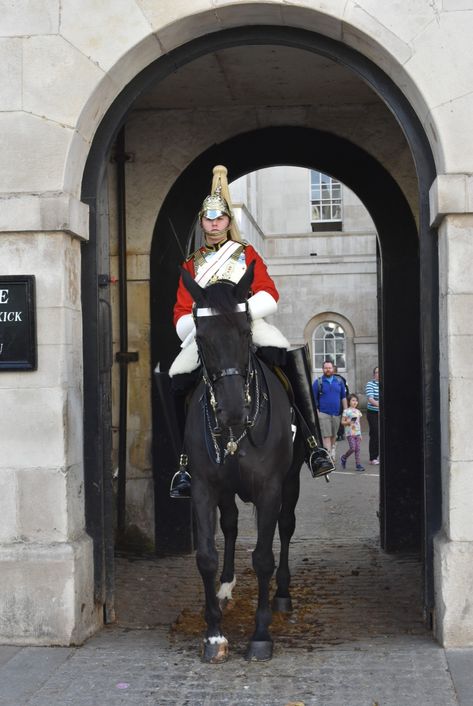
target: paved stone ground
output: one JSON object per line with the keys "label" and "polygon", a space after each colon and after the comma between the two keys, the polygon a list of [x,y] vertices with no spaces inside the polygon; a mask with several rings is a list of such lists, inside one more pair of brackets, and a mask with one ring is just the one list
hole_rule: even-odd
{"label": "paved stone ground", "polygon": [[[193,556],[157,558],[117,557],[117,624],[103,630],[80,648],[0,647],[0,706],[102,706],[126,704],[132,706],[295,706],[448,706],[473,704],[473,650],[444,651],[434,641],[422,622],[420,564],[416,555],[392,556],[383,554],[378,547],[378,469],[367,465],[366,473],[337,472],[330,483],[313,479],[303,470],[302,496],[298,508],[298,523],[291,554],[294,610],[291,616],[275,615],[272,630],[275,644],[273,660],[266,663],[246,663],[242,657],[252,626],[256,584],[251,567],[251,554],[255,538],[252,508],[242,505],[236,565],[238,576],[233,602],[225,616],[224,628],[232,646],[228,663],[211,667],[200,662],[199,653],[203,624],[201,612],[202,591]],[[362,448],[366,460],[366,441]]]}

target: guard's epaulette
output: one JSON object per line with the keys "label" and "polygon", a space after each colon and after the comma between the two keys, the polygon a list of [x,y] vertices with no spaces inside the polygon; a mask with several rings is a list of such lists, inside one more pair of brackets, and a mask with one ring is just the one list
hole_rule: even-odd
{"label": "guard's epaulette", "polygon": [[199,250],[195,251],[189,255],[187,257],[185,260],[186,263],[194,259],[195,256],[198,251]]}

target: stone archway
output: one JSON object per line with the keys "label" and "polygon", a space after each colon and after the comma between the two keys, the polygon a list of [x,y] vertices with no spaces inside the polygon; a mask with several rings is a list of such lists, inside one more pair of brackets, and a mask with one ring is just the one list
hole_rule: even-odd
{"label": "stone archway", "polygon": [[[421,459],[421,391],[418,385],[420,374],[420,310],[412,306],[412,301],[418,301],[419,269],[417,229],[410,210],[396,183],[373,159],[346,141],[329,134],[289,127],[267,129],[236,137],[204,154],[181,175],[165,201],[156,225],[151,258],[151,272],[160,272],[158,262],[162,242],[169,242],[169,217],[173,221],[176,232],[188,234],[203,194],[198,190],[206,187],[206,176],[214,163],[232,164],[235,178],[247,172],[278,163],[289,163],[333,174],[359,196],[374,220],[380,239],[382,258],[383,304],[381,314],[382,338],[389,343],[381,353],[385,378],[390,381],[384,392],[385,402],[399,423],[385,440],[384,480],[382,490],[382,545],[389,551],[420,546],[423,514]],[[171,321],[170,313],[166,308],[172,305],[172,299],[166,293],[176,289],[179,252],[175,249],[175,267],[170,262],[169,245],[165,272],[152,282],[153,317],[152,328],[152,358],[161,361],[165,369],[176,353],[176,342],[171,328],[166,334],[157,321]],[[418,389],[417,400],[407,412],[398,394],[400,364],[407,341],[417,340],[418,356],[407,376]],[[166,517],[167,499],[161,500],[165,505],[158,505],[160,518]],[[403,317],[402,336],[398,335],[401,312],[410,312]],[[310,153],[315,155],[313,163],[308,156],[307,144],[311,145]],[[400,291],[398,284],[402,276],[403,286]],[[414,437],[409,429],[417,429]]]}
{"label": "stone archway", "polygon": [[[238,44],[271,43],[301,48],[335,58],[364,76],[389,105],[400,121],[415,159],[420,180],[419,194],[420,210],[420,240],[408,206],[394,183],[387,186],[389,175],[380,169],[369,189],[358,183],[353,164],[344,163],[342,151],[354,146],[340,140],[336,151],[324,151],[324,143],[319,141],[316,161],[305,156],[293,159],[295,139],[290,142],[292,152],[283,158],[286,163],[317,167],[340,178],[367,204],[378,229],[384,232],[383,294],[386,298],[383,313],[383,333],[397,322],[402,301],[406,310],[418,299],[419,287],[422,291],[421,312],[411,312],[409,330],[417,341],[422,328],[423,356],[419,350],[418,377],[422,366],[426,383],[419,394],[416,407],[409,410],[410,420],[417,429],[421,426],[420,397],[421,393],[434,403],[438,394],[435,384],[435,372],[437,368],[436,261],[435,241],[429,231],[427,213],[427,194],[434,176],[433,163],[426,137],[414,113],[403,96],[389,79],[374,65],[342,44],[305,31],[270,27],[252,27],[235,30],[229,30],[194,41],[160,60],[135,79],[116,101],[101,125],[91,151],[83,185],[83,199],[90,204],[94,218],[91,227],[91,247],[84,248],[83,289],[89,299],[84,304],[85,345],[94,347],[94,333],[98,325],[94,315],[94,298],[97,294],[96,250],[101,240],[100,225],[95,217],[100,178],[103,173],[103,163],[118,129],[140,88],[174,70],[177,62],[183,64],[215,48]],[[407,444],[401,428],[396,436],[397,448],[410,463],[401,467],[402,471],[390,477],[398,489],[384,488],[386,499],[398,498],[406,489],[405,481],[414,489],[407,495],[407,502],[392,505],[393,517],[384,519],[384,528],[401,527],[403,515],[415,518],[412,532],[403,531],[397,536],[384,532],[383,543],[388,550],[418,542],[422,532],[422,523],[427,520],[426,566],[428,570],[426,605],[432,605],[430,573],[431,569],[431,537],[438,525],[438,451],[435,446],[437,435],[430,432],[423,435],[431,444],[423,447],[424,459],[420,457],[420,446]],[[191,164],[176,182],[166,201],[166,208],[174,208],[173,201],[177,194],[193,194],[187,203],[194,215],[201,196],[195,185],[206,185],[210,163],[232,161],[234,177],[262,166],[274,164],[274,140],[282,139],[266,128],[266,141],[259,141],[259,153],[248,146],[240,151],[230,139],[224,148],[212,148]],[[88,349],[85,353],[90,419],[97,418],[94,387],[96,362]],[[385,366],[395,368],[403,352],[395,347],[386,351]],[[411,460],[417,469],[426,468],[426,493],[418,492],[423,480],[417,474],[409,474]],[[386,195],[392,194],[394,218],[387,222]],[[397,293],[396,278],[402,276],[412,284]],[[94,438],[91,442],[90,466],[94,466]],[[356,149],[356,159],[367,161],[367,155]],[[172,354],[172,342],[164,354],[164,360]],[[166,227],[158,220],[159,238]],[[180,199],[181,218],[184,224],[186,216]],[[425,424],[434,426],[435,420],[425,420]],[[332,148],[338,142],[335,138],[329,142]],[[163,361],[163,352],[159,350],[159,359]],[[298,129],[289,127],[289,131],[296,133]],[[422,253],[419,263],[418,244]],[[424,500],[428,508],[422,512]]]}

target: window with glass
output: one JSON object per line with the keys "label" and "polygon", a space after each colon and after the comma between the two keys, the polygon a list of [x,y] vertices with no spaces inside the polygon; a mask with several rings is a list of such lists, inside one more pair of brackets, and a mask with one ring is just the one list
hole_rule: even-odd
{"label": "window with glass", "polygon": [[311,169],[311,221],[312,231],[317,231],[342,230],[342,183],[329,176]]}
{"label": "window with glass", "polygon": [[346,370],[346,337],[344,329],[338,324],[334,322],[327,321],[318,326],[314,332],[312,340],[313,360],[313,367],[314,371],[321,371],[324,361],[329,360],[336,366],[339,372]]}

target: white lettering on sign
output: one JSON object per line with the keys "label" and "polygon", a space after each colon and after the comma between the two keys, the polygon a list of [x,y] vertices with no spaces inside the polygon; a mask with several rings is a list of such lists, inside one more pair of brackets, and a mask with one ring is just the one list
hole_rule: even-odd
{"label": "white lettering on sign", "polygon": [[4,343],[0,343],[0,356],[3,352]]}
{"label": "white lettering on sign", "polygon": [[22,322],[22,312],[20,311],[12,311],[8,312],[0,312],[0,322]]}
{"label": "white lettering on sign", "polygon": [[0,289],[0,303],[8,303],[9,294],[9,290],[7,289]]}

